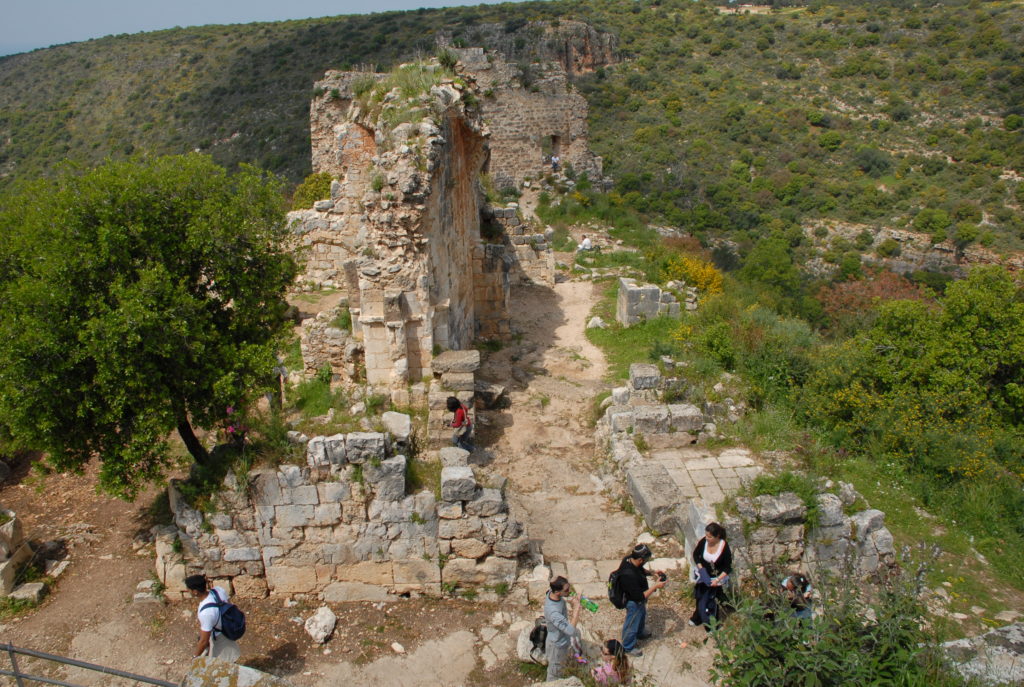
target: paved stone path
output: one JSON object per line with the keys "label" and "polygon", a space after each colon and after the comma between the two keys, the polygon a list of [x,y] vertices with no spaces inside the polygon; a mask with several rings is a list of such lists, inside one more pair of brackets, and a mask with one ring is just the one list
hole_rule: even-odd
{"label": "paved stone path", "polygon": [[649,460],[663,465],[683,496],[690,499],[701,498],[709,508],[723,501],[727,496],[735,492],[746,482],[751,480],[762,471],[750,451],[743,448],[730,448],[722,450],[717,456],[705,449],[688,447],[652,450]]}

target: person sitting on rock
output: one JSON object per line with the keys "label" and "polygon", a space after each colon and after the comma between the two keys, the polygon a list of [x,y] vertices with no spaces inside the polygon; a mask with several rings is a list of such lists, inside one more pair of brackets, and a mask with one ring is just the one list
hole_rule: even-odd
{"label": "person sitting on rock", "polygon": [[593,246],[591,240],[587,235],[583,235],[582,241],[578,244],[577,251],[588,251],[593,250]]}
{"label": "person sitting on rock", "polygon": [[622,644],[617,639],[608,639],[601,647],[601,663],[592,669],[592,675],[596,684],[602,687],[609,685],[624,685],[629,683],[629,661]]}
{"label": "person sitting on rock", "polygon": [[802,620],[810,620],[813,615],[813,604],[812,600],[813,588],[808,578],[802,574],[794,574],[785,578],[781,585],[792,609],[792,616]]}

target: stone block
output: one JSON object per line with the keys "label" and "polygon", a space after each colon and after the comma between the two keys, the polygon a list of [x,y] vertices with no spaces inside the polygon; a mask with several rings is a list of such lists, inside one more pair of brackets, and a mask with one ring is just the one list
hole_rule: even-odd
{"label": "stone block", "polygon": [[338,603],[360,601],[382,601],[390,599],[387,588],[374,584],[369,584],[358,582],[333,582],[325,587],[320,596],[327,603]]}
{"label": "stone block", "polygon": [[239,598],[247,598],[256,599],[265,598],[269,592],[265,578],[251,575],[241,575],[234,578],[232,582],[235,592],[235,596]]}
{"label": "stone block", "polygon": [[453,447],[444,447],[439,450],[439,459],[444,467],[464,467],[469,465],[469,461],[470,453],[461,448]]}
{"label": "stone block", "polygon": [[853,514],[850,518],[852,527],[852,536],[858,539],[866,539],[869,534],[884,527],[884,512],[874,509],[870,509]]}
{"label": "stone block", "polygon": [[266,577],[268,586],[275,594],[313,593],[316,589],[317,583],[315,571],[312,567],[295,567],[275,565],[266,568]]}
{"label": "stone block", "polygon": [[387,411],[381,415],[381,420],[387,432],[389,432],[396,441],[404,443],[408,442],[412,434],[412,422],[410,416],[406,414],[393,411]]}
{"label": "stone block", "polygon": [[645,463],[636,463],[626,469],[627,486],[635,506],[650,527],[661,533],[675,533],[681,526],[681,497],[664,466],[659,464]]}
{"label": "stone block", "polygon": [[337,481],[339,482],[321,482],[316,485],[320,504],[340,503],[351,498],[351,490],[350,485],[346,482]]}
{"label": "stone block", "polygon": [[667,433],[669,429],[669,412],[667,406],[639,406],[634,409],[633,414],[633,423],[634,431],[645,434],[658,434]]}
{"label": "stone block", "polygon": [[12,510],[0,510],[2,514],[9,518],[7,522],[0,526],[0,560],[4,560],[20,547],[24,540],[23,529],[21,521]]}
{"label": "stone block", "polygon": [[306,446],[306,463],[311,467],[321,467],[329,464],[325,448],[325,438],[321,436],[316,436],[309,440]]}
{"label": "stone block", "polygon": [[334,525],[341,520],[341,504],[336,503],[327,503],[314,506],[313,517],[310,524],[316,526]]}
{"label": "stone block", "polygon": [[307,476],[307,472],[297,465],[282,465],[278,470],[278,477],[281,488],[304,486],[303,485],[308,484]]}
{"label": "stone block", "polygon": [[634,418],[634,408],[630,406],[619,406],[613,405],[606,410],[605,418],[607,421],[610,429],[613,433],[626,432],[630,430],[633,426]]}
{"label": "stone block", "polygon": [[251,561],[261,560],[261,555],[259,549],[255,547],[242,547],[240,548],[230,548],[225,550],[224,555],[224,561],[229,562]]}
{"label": "stone block", "polygon": [[443,467],[441,478],[441,495],[443,500],[450,501],[457,501],[470,500],[474,498],[477,485],[472,469],[468,467]]}
{"label": "stone block", "polygon": [[314,508],[312,505],[288,505],[275,507],[275,522],[276,526],[286,528],[294,528],[307,526],[313,518]]}
{"label": "stone block", "polygon": [[315,485],[303,485],[282,490],[285,499],[287,503],[295,505],[315,505],[319,503],[318,491]]}
{"label": "stone block", "polygon": [[477,491],[475,498],[466,502],[465,507],[465,512],[471,515],[486,516],[490,516],[507,511],[507,504],[500,491],[496,489],[484,488]]}
{"label": "stone block", "polygon": [[519,536],[511,539],[501,539],[495,542],[494,547],[494,553],[498,556],[506,558],[516,558],[520,555],[528,551],[530,542],[528,537],[524,535]]}
{"label": "stone block", "polygon": [[0,596],[4,596],[9,594],[14,590],[17,574],[21,568],[31,559],[33,552],[31,548],[27,542],[23,542],[8,558],[7,560],[0,564]]}
{"label": "stone block", "polygon": [[801,524],[806,515],[806,507],[803,502],[795,493],[788,492],[777,495],[763,495],[751,499],[759,521],[769,524],[786,525]]}
{"label": "stone block", "polygon": [[625,386],[621,387],[612,388],[611,396],[612,402],[615,405],[627,405],[630,400],[631,392],[629,387]]}
{"label": "stone block", "polygon": [[440,375],[440,380],[441,388],[446,390],[455,392],[464,391],[475,391],[475,377],[473,373],[464,373],[451,372]]}
{"label": "stone block", "polygon": [[387,446],[386,437],[383,433],[369,432],[354,432],[347,435],[346,440],[347,461],[354,464],[362,464],[374,459],[382,461],[387,457]]}
{"label": "stone block", "polygon": [[462,539],[476,537],[481,535],[483,531],[482,522],[479,517],[471,516],[467,516],[456,520],[447,520],[443,519],[438,522],[438,537],[442,539]]}
{"label": "stone block", "polygon": [[652,389],[657,389],[660,384],[661,378],[661,373],[656,365],[644,363],[634,363],[630,365],[629,372],[630,385],[633,390]]}
{"label": "stone block", "polygon": [[[10,599],[15,600],[28,601],[34,603],[38,603],[46,593],[46,584],[39,582],[34,582],[30,583],[23,583],[14,588],[8,595]],[[155,599],[151,594],[146,594]]]}
{"label": "stone block", "polygon": [[480,350],[471,349],[456,351],[445,351],[434,357],[431,363],[431,369],[435,375],[451,373],[471,373],[480,368]]}
{"label": "stone block", "polygon": [[271,507],[282,504],[282,498],[279,480],[276,471],[259,471],[251,474],[250,478],[251,492],[253,494],[254,502],[257,507],[264,506],[269,506]]}
{"label": "stone block", "polygon": [[192,660],[187,673],[181,683],[182,687],[208,687],[212,685],[230,685],[238,687],[290,687],[290,683],[286,680],[246,666],[203,656]]}
{"label": "stone block", "polygon": [[323,445],[327,464],[334,465],[341,465],[345,463],[347,459],[346,439],[344,434],[337,434],[326,437],[323,437]]}
{"label": "stone block", "polygon": [[566,562],[568,580],[574,585],[598,581],[599,578],[595,563],[591,560],[571,560]]}
{"label": "stone block", "polygon": [[473,559],[479,559],[491,553],[492,545],[480,540],[471,538],[469,539],[453,539],[451,542],[452,552],[459,557]]}
{"label": "stone block", "polygon": [[381,562],[373,561],[362,561],[351,565],[339,565],[335,570],[334,576],[337,581],[346,582],[358,582],[376,585],[387,585],[393,583],[392,561]]}
{"label": "stone block", "polygon": [[626,465],[634,461],[643,459],[642,455],[637,448],[631,436],[625,436],[621,440],[617,439],[613,439],[611,443],[611,451],[613,459],[618,463],[622,465]]}
{"label": "stone block", "polygon": [[845,518],[842,501],[837,495],[829,493],[818,494],[817,500],[818,504],[819,524],[820,527],[832,527],[842,524]]}
{"label": "stone block", "polygon": [[688,432],[702,430],[704,423],[704,416],[700,409],[691,404],[674,404],[668,406],[668,410],[670,418],[669,422],[671,430],[678,432],[684,431]]}
{"label": "stone block", "polygon": [[461,518],[463,513],[462,501],[449,502],[444,501],[437,503],[437,517],[448,520],[452,520]]}
{"label": "stone block", "polygon": [[481,380],[476,380],[474,386],[475,398],[482,404],[484,409],[490,409],[498,407],[501,403],[507,391],[506,387],[502,385]]}
{"label": "stone block", "polygon": [[393,561],[393,574],[395,584],[435,584],[441,582],[441,570],[435,561],[413,560]]}
{"label": "stone block", "polygon": [[464,558],[453,558],[448,561],[441,573],[443,583],[454,584],[465,586],[493,586],[503,583],[510,586],[514,583],[517,565],[515,560],[496,557],[490,557],[482,562]]}

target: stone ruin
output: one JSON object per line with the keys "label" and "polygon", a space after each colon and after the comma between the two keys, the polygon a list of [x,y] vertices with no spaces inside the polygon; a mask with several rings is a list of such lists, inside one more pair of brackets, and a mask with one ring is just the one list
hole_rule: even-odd
{"label": "stone ruin", "polygon": [[19,584],[18,576],[22,569],[33,559],[34,551],[24,536],[22,524],[14,511],[0,508],[0,569],[0,597],[11,597],[17,599],[38,599],[43,587],[42,583]]}
{"label": "stone ruin", "polygon": [[817,524],[812,527],[807,522],[807,506],[795,493],[729,498],[763,470],[745,449],[726,449],[717,455],[689,448],[717,435],[717,423],[737,421],[746,408],[730,399],[702,404],[660,402],[659,396],[665,388],[678,390],[677,381],[665,379],[655,364],[632,364],[628,386],[614,389],[595,435],[599,445],[606,445],[636,508],[654,532],[676,535],[689,552],[703,535],[706,524],[717,520],[725,527],[740,571],[780,563],[801,568],[814,575],[827,570],[841,574],[850,562],[857,574],[867,575],[894,563],[893,537],[884,524],[884,512],[869,508],[850,484],[825,482],[817,496]]}
{"label": "stone ruin", "polygon": [[518,558],[529,544],[523,526],[509,515],[502,482],[489,486],[479,481],[465,451],[448,446],[428,458],[442,469],[438,486],[409,494],[407,475],[412,426],[407,415],[403,424],[389,417],[389,424],[406,428],[401,434],[366,432],[295,438],[305,446],[305,465],[288,464],[239,476],[230,472],[206,514],[188,504],[173,481],[169,490],[175,525],[155,528],[158,576],[168,596],[185,595],[184,576],[199,572],[231,588],[240,598],[298,594],[315,595],[329,602],[382,599],[405,594],[441,595],[442,587],[512,587],[516,580]]}
{"label": "stone ruin", "polygon": [[[570,168],[577,174],[585,174],[595,182],[603,178],[602,160],[590,151],[587,126],[588,106],[583,95],[570,89],[567,72],[563,64],[557,61],[536,63],[526,66],[508,62],[480,48],[452,49],[458,56],[463,67],[476,81],[481,92],[485,94],[481,102],[481,112],[491,131],[490,145],[491,153],[488,169],[496,188],[520,187],[526,179],[540,179],[553,171],[545,159],[546,155],[558,155],[562,168]],[[527,70],[531,72],[529,86],[524,86]]]}
{"label": "stone ruin", "polygon": [[619,323],[628,327],[661,316],[677,318],[681,317],[681,309],[677,298],[673,292],[678,291],[685,294],[685,306],[687,311],[694,311],[697,307],[697,290],[693,287],[687,287],[683,282],[670,281],[664,289],[654,284],[639,284],[632,278],[620,277],[618,294],[616,304],[616,318]]}

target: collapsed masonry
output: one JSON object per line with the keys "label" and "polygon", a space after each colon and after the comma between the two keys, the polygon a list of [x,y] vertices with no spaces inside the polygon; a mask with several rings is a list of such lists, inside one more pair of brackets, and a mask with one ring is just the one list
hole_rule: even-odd
{"label": "collapsed masonry", "polygon": [[[569,91],[564,69],[555,62],[541,70],[547,76],[528,92],[514,78],[515,69],[495,55],[474,49],[456,51],[461,59],[458,77],[443,77],[440,65],[405,65],[392,75],[331,71],[317,85],[318,95],[311,104],[312,169],[334,176],[330,199],[319,201],[311,209],[291,212],[290,219],[307,262],[300,282],[310,289],[325,286],[343,290],[352,321],[349,341],[330,331],[333,348],[348,349],[346,368],[364,368],[366,384],[396,390],[429,376],[434,351],[467,349],[474,339],[497,339],[509,336],[509,291],[515,278],[550,285],[554,283],[554,263],[547,235],[538,232],[520,217],[517,206],[491,207],[484,201],[480,176],[489,171],[514,184],[543,170],[541,133],[559,144],[563,162],[599,178],[601,162],[587,150],[585,99]],[[422,84],[411,93],[409,82]]]}
{"label": "collapsed masonry", "polygon": [[[855,573],[867,575],[894,563],[893,537],[884,524],[884,513],[867,507],[862,497],[847,483],[824,483],[817,495],[814,521],[809,515],[807,505],[794,493],[748,497],[736,496],[742,486],[763,471],[746,449],[727,449],[716,454],[689,448],[717,434],[717,422],[738,420],[745,408],[728,398],[698,406],[688,403],[665,403],[659,399],[665,389],[680,390],[652,364],[632,364],[629,385],[615,389],[596,431],[597,441],[606,444],[617,467],[622,472],[629,495],[648,525],[657,532],[676,535],[690,551],[703,535],[706,524],[717,520],[726,527],[739,570],[784,563],[816,575],[826,570],[843,575],[850,565]],[[636,444],[640,437],[644,452]]]}
{"label": "collapsed masonry", "polygon": [[157,573],[170,598],[185,594],[184,577],[201,571],[242,597],[300,594],[316,595],[328,602],[379,600],[402,594],[441,595],[442,586],[509,588],[516,582],[517,558],[527,550],[529,542],[521,524],[510,516],[502,485],[484,486],[468,461],[469,453],[449,446],[426,458],[441,468],[438,493],[428,487],[411,494],[407,474],[412,425],[407,416],[391,412],[386,420],[398,433],[361,432],[295,439],[305,445],[305,464],[252,471],[242,480],[230,473],[206,514],[191,506],[172,482],[170,496],[175,525],[156,528]]}

